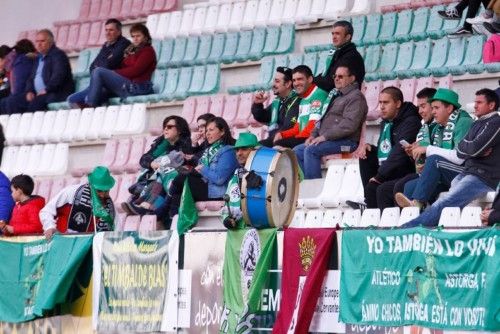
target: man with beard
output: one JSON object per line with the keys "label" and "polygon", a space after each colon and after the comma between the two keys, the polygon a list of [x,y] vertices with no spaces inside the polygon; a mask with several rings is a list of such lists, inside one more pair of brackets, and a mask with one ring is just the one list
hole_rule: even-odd
{"label": "man with beard", "polygon": [[277,67],[275,76],[273,80],[273,92],[276,96],[269,106],[264,108],[263,103],[269,99],[269,95],[263,92],[257,92],[254,96],[251,111],[253,116],[256,121],[268,125],[268,137],[260,142],[261,145],[272,148],[273,144],[274,136],[280,131],[288,130],[294,126],[298,117],[300,99],[292,88],[292,69],[285,67]]}
{"label": "man with beard", "polygon": [[39,216],[42,223],[45,236],[49,241],[52,237],[55,232],[65,233],[75,233],[109,231],[113,231],[115,212],[113,201],[109,196],[109,192],[116,182],[106,167],[98,166],[88,176],[88,183],[81,185],[74,185],[66,187],[50,200],[40,212]]}

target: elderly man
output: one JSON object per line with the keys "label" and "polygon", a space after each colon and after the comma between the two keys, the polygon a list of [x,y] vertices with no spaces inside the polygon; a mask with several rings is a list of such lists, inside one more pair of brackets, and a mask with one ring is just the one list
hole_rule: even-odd
{"label": "elderly man", "polygon": [[[130,44],[129,40],[122,36],[122,23],[118,20],[113,18],[107,20],[105,23],[105,34],[106,40],[99,53],[91,64],[90,67],[90,74],[96,67],[101,67],[109,69],[117,69],[121,64],[124,55],[124,51]],[[70,105],[74,107],[80,107],[85,105],[85,98],[88,94],[88,88],[84,90],[70,95],[67,100]]]}
{"label": "elderly man", "polygon": [[355,44],[351,42],[354,31],[350,22],[346,21],[338,21],[334,23],[331,34],[334,48],[331,55],[327,58],[325,70],[322,74],[315,77],[313,82],[320,88],[328,92],[335,87],[335,82],[332,82],[331,78],[335,73],[337,67],[341,64],[348,66],[351,70],[360,88],[365,76],[365,71],[364,60],[356,48]]}
{"label": "elderly man", "polygon": [[88,183],[81,185],[74,185],[66,187],[62,190],[46,204],[39,214],[43,227],[46,238],[50,239],[55,232],[66,233],[112,231],[114,227],[114,223],[115,211],[113,201],[109,196],[109,192],[116,182],[106,167],[98,166],[88,176]]}
{"label": "elderly man", "polygon": [[347,147],[350,153],[357,148],[360,138],[362,126],[368,111],[368,107],[364,96],[359,89],[353,73],[347,65],[340,65],[336,70],[334,78],[336,88],[330,92],[329,97],[338,96],[330,100],[329,105],[325,104],[326,113],[321,120],[305,143],[294,148],[300,166],[304,174],[305,179],[321,178],[321,158],[326,155],[340,153],[342,147]]}
{"label": "elderly man", "polygon": [[32,112],[40,110],[46,110],[49,103],[64,101],[74,90],[74,86],[70,63],[66,54],[60,49],[55,46],[53,33],[47,29],[43,29],[38,32],[34,43],[39,54],[27,83],[26,88],[26,100],[28,104],[27,110]]}
{"label": "elderly man", "polygon": [[253,133],[245,132],[240,134],[235,144],[234,148],[236,151],[236,156],[240,167],[235,172],[228,185],[225,198],[227,204],[223,209],[222,214],[222,218],[224,226],[230,229],[237,228],[241,228],[245,226],[243,219],[241,208],[241,181],[246,172],[244,168],[250,153],[255,150],[259,143],[257,138]]}
{"label": "elderly man", "polygon": [[[449,191],[430,206],[418,217],[407,223],[402,227],[412,227],[420,225],[432,227],[438,225],[441,212],[445,207],[458,207],[462,208],[475,199],[480,198],[493,191],[498,185],[500,181],[500,168],[498,163],[500,159],[500,116],[497,112],[500,100],[492,89],[482,89],[476,92],[475,105],[475,114],[478,118],[473,124],[463,139],[458,144],[456,148],[457,157],[464,160],[464,170],[453,179]],[[484,214],[481,219],[485,220]]]}
{"label": "elderly man", "polygon": [[269,95],[263,92],[259,92],[254,95],[251,111],[255,120],[268,125],[268,138],[260,142],[263,146],[272,147],[275,134],[279,131],[288,130],[294,126],[298,116],[300,99],[297,95],[292,86],[292,69],[285,67],[278,67],[274,77],[272,89],[276,97],[268,107],[264,108],[263,103],[269,99]]}

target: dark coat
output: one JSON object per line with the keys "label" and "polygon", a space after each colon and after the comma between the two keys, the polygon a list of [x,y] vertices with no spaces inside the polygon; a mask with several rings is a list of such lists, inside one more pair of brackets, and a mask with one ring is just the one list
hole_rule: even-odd
{"label": "dark coat", "polygon": [[[69,60],[66,54],[54,45],[48,51],[47,55],[43,56],[45,62],[42,74],[42,77],[46,86],[47,98],[47,103],[63,101],[73,92],[75,87],[74,84]],[[31,92],[35,93],[34,84],[34,80],[38,66],[38,62],[36,60],[27,83],[25,93]]]}
{"label": "dark coat", "polygon": [[119,68],[122,62],[124,54],[124,50],[129,46],[131,42],[121,35],[113,44],[108,44],[107,42],[103,45],[95,59],[90,66],[90,71],[97,67],[101,67],[109,69],[115,69]]}
{"label": "dark coat", "polygon": [[[418,108],[410,102],[404,102],[398,114],[394,119],[392,128],[391,141],[392,148],[387,158],[379,168],[376,176],[375,177],[378,181],[383,182],[402,177],[408,174],[415,172],[415,168],[414,161],[407,155],[399,141],[404,140],[410,143],[415,142],[417,134],[421,126],[421,119],[418,113]],[[382,134],[384,126],[387,121],[382,121],[380,134]]]}
{"label": "dark coat", "polygon": [[[299,111],[300,97],[294,96],[285,98],[282,102],[279,109],[277,122],[278,128],[270,132],[268,137],[274,138],[275,132],[287,130],[293,127],[296,123]],[[254,118],[257,121],[264,124],[268,124],[271,120],[272,112],[272,104],[265,108],[262,103],[258,104],[253,103],[251,109],[251,111]]]}
{"label": "dark coat", "polygon": [[365,71],[364,60],[356,48],[356,44],[349,42],[335,51],[333,58],[327,71],[325,77],[321,74],[314,78],[314,83],[322,89],[328,92],[335,87],[333,76],[336,70],[339,65],[347,65],[351,70],[355,76],[360,88],[365,76]]}
{"label": "dark coat", "polygon": [[6,175],[0,171],[0,220],[9,221],[12,213],[13,208],[15,204],[12,198],[10,184],[10,182]]}

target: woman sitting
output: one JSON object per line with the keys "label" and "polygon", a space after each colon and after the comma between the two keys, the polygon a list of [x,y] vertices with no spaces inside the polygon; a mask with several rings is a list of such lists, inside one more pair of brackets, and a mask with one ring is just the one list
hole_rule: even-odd
{"label": "woman sitting", "polygon": [[8,114],[21,113],[26,110],[28,104],[25,98],[26,94],[26,84],[35,62],[36,56],[36,50],[32,42],[26,38],[18,41],[11,52],[13,60],[9,67],[10,71],[10,95],[1,99],[0,102],[0,110],[2,114]]}
{"label": "woman sitting", "polygon": [[130,214],[153,214],[155,209],[163,205],[167,190],[172,180],[178,175],[177,168],[184,164],[184,156],[183,152],[191,147],[190,131],[186,120],[178,116],[169,116],[163,120],[163,135],[158,137],[153,143],[148,151],[141,158],[139,163],[144,169],[137,181],[129,190],[132,194],[128,201],[121,204],[124,211]]}
{"label": "woman sitting", "polygon": [[153,94],[153,86],[151,79],[153,73],[156,67],[157,61],[155,52],[151,44],[152,40],[149,32],[146,26],[142,24],[135,24],[130,28],[130,32],[132,39],[132,44],[127,47],[124,52],[124,58],[120,68],[113,70],[100,67],[94,69],[91,74],[91,78],[86,99],[86,105],[92,107],[99,106],[111,96],[117,96],[123,99],[129,96]]}
{"label": "woman sitting", "polygon": [[227,185],[238,165],[235,152],[232,146],[235,142],[232,136],[228,125],[224,119],[220,117],[216,117],[206,123],[206,138],[209,146],[203,152],[197,166],[187,173],[181,173],[172,181],[165,204],[160,210],[157,210],[157,215],[162,215],[166,216],[170,219],[178,213],[180,202],[185,180],[187,179],[194,201],[201,201],[221,199],[225,193]]}

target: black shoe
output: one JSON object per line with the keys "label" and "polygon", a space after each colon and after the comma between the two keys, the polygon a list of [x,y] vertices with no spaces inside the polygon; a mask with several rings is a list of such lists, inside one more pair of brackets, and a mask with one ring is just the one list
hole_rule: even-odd
{"label": "black shoe", "polygon": [[367,207],[365,203],[361,203],[348,200],[347,199],[346,203],[349,207],[355,210],[357,210],[359,209],[362,213],[366,208]]}
{"label": "black shoe", "polygon": [[467,37],[473,35],[473,34],[472,30],[469,30],[465,28],[461,28],[456,31],[452,33],[448,34],[449,39],[450,38],[454,38]]}
{"label": "black shoe", "polygon": [[461,16],[456,9],[457,8],[450,8],[446,10],[442,10],[438,11],[438,15],[442,18],[448,20],[460,20],[461,18]]}
{"label": "black shoe", "polygon": [[483,25],[489,32],[493,34],[497,34],[500,33],[500,24],[498,23],[496,23],[484,22]]}

